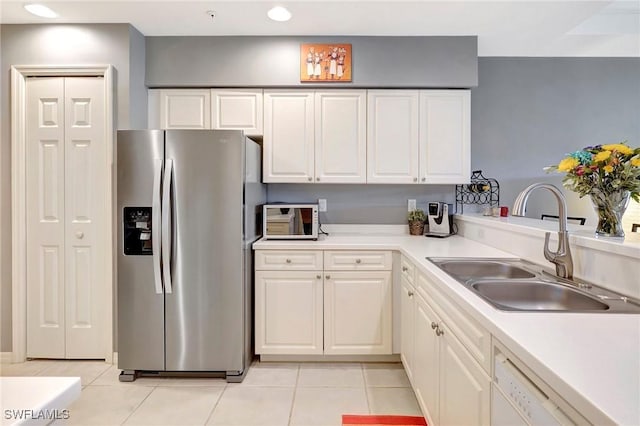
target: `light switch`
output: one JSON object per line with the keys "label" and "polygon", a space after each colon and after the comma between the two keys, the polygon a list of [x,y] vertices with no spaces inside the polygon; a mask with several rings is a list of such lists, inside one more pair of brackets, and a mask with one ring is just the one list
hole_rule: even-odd
{"label": "light switch", "polygon": [[408,211],[411,211],[416,209],[416,199],[408,199]]}
{"label": "light switch", "polygon": [[326,212],[327,210],[327,200],[325,199],[318,199],[319,211],[320,212]]}

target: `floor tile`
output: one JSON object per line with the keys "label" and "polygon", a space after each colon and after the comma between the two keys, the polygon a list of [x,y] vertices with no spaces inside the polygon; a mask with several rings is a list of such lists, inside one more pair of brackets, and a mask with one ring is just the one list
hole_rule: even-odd
{"label": "floor tile", "polygon": [[301,364],[298,381],[298,386],[303,387],[316,387],[320,386],[337,387],[364,387],[364,381],[361,364],[357,363],[329,363],[325,364]]}
{"label": "floor tile", "polygon": [[288,424],[294,393],[294,388],[285,388],[249,386],[229,386],[225,390],[220,400],[207,424],[212,425],[263,426],[261,425],[284,426]]}
{"label": "floor tile", "polygon": [[126,388],[110,386],[89,386],[82,390],[80,397],[69,406],[69,419],[58,423],[68,425],[119,425],[126,420],[142,402],[152,392],[153,388],[147,387],[132,387]]}
{"label": "floor tile", "polygon": [[[296,386],[299,368],[298,364],[292,363],[255,363],[250,368],[246,376],[240,385],[261,386],[281,386],[292,387]],[[236,386],[236,384],[230,384],[230,386]]]}
{"label": "floor tile", "polygon": [[47,365],[47,361],[42,361],[36,360],[34,361],[28,361],[20,363],[4,364],[0,364],[0,376],[34,376],[43,369]]}
{"label": "floor tile", "polygon": [[294,401],[291,421],[290,425],[301,426],[319,425],[324,426],[341,425],[341,418],[342,414],[369,414],[367,399],[364,388],[335,388],[324,387],[320,388],[297,388]]}
{"label": "floor tile", "polygon": [[40,376],[76,376],[81,378],[81,382],[83,386],[88,385],[104,372],[109,369],[111,365],[101,361],[86,361],[70,360],[68,361],[42,361],[46,365],[35,375]]}
{"label": "floor tile", "polygon": [[214,408],[224,388],[220,387],[156,387],[144,401],[126,421],[126,425],[179,425],[183,426],[194,425],[204,425]]}
{"label": "floor tile", "polygon": [[139,377],[133,382],[119,382],[120,369],[116,366],[112,366],[108,369],[91,383],[92,386],[96,385],[101,386],[105,385],[140,386],[197,386],[224,387],[227,385],[226,380],[222,378],[190,377]]}
{"label": "floor tile", "polygon": [[371,414],[378,414],[417,415],[422,415],[413,391],[411,388],[389,388],[380,387],[376,388],[367,388],[368,400]]}
{"label": "floor tile", "polygon": [[363,370],[366,386],[371,387],[409,387],[410,383],[402,365],[397,363],[373,363],[371,364],[363,364]]}

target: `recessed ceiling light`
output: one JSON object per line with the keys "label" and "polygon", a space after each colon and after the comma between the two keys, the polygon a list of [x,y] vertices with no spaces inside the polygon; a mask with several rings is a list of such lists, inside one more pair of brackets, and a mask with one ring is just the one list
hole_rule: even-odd
{"label": "recessed ceiling light", "polygon": [[281,22],[288,21],[292,16],[291,12],[290,12],[285,8],[281,6],[277,6],[270,9],[267,13],[268,17],[273,20]]}
{"label": "recessed ceiling light", "polygon": [[27,11],[37,16],[45,18],[55,18],[59,16],[56,13],[46,6],[41,4],[27,4],[23,6]]}

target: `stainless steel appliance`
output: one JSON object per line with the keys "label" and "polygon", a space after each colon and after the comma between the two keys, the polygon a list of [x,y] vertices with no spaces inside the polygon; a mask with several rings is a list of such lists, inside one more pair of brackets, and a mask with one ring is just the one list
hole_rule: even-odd
{"label": "stainless steel appliance", "polygon": [[118,368],[122,370],[120,381],[133,381],[140,372],[168,373],[177,372],[217,372],[226,376],[227,381],[241,381],[249,366],[251,354],[252,294],[252,258],[251,243],[259,237],[260,227],[257,220],[266,194],[261,178],[259,145],[245,137],[241,131],[191,130],[118,130],[117,143],[118,268],[117,272]]}
{"label": "stainless steel appliance", "polygon": [[263,235],[265,239],[317,239],[319,230],[318,204],[292,204],[280,203],[274,204],[264,205],[263,218]]}
{"label": "stainless steel appliance", "polygon": [[441,202],[428,202],[427,220],[429,229],[425,235],[429,237],[446,237],[452,235],[452,216],[449,212],[453,205]]}

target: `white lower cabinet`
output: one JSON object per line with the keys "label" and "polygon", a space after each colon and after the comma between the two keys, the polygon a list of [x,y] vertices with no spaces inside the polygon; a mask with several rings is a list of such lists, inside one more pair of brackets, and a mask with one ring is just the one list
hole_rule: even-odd
{"label": "white lower cabinet", "polygon": [[[392,308],[391,263],[385,261],[391,258],[391,252],[371,251],[336,251],[258,250],[256,254],[255,291],[255,350],[258,355],[366,355],[392,354]],[[388,264],[387,270],[376,270]],[[325,257],[324,269],[320,265]]]}
{"label": "white lower cabinet", "polygon": [[401,335],[401,360],[409,379],[413,384],[414,378],[413,366],[414,364],[414,352],[415,342],[414,333],[414,321],[416,302],[415,291],[413,287],[403,275],[401,281],[401,299],[400,303],[401,315],[401,325],[400,329]]}
{"label": "white lower cabinet", "polygon": [[[429,425],[484,425],[490,423],[490,378],[488,374],[456,336],[447,322],[451,317],[436,300],[441,299],[442,295],[432,298],[418,290],[409,299],[408,292],[413,287],[403,278],[402,329],[401,356],[406,367],[409,358],[411,381],[418,402]],[[418,285],[428,279],[422,272],[418,271],[415,281]],[[411,321],[411,313],[413,313],[412,325],[407,324]],[[407,334],[413,328],[413,336]],[[405,342],[405,335],[409,341]]]}

